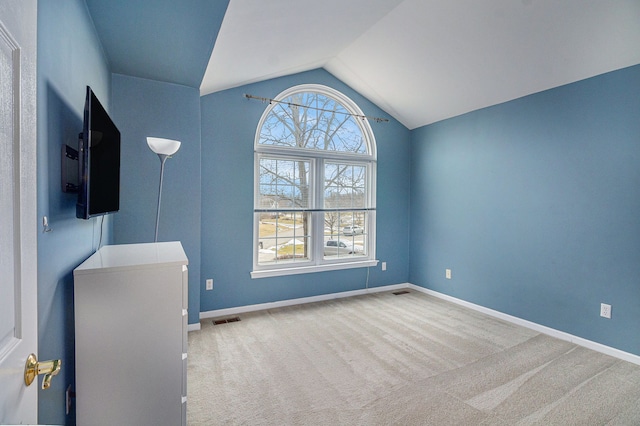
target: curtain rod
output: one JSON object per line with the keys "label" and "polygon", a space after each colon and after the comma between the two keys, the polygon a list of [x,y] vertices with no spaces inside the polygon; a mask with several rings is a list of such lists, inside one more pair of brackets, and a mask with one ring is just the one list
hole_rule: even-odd
{"label": "curtain rod", "polygon": [[253,99],[262,101],[264,103],[280,103],[285,104],[289,106],[294,106],[326,112],[333,112],[346,115],[349,115],[363,120],[366,119],[372,120],[378,123],[384,122],[388,122],[389,120],[385,118],[373,117],[345,112],[337,111],[314,107],[299,104],[290,102],[275,100],[275,99],[256,96],[248,94],[244,94],[243,96],[248,99]]}

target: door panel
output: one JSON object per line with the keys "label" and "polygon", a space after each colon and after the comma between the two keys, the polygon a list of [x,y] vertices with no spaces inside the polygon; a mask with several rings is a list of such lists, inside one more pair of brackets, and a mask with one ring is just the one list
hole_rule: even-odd
{"label": "door panel", "polygon": [[36,50],[37,0],[0,0],[0,424],[13,423],[37,423],[37,385],[27,387],[24,382],[24,368],[27,357],[30,353],[37,353],[37,296],[36,143]]}
{"label": "door panel", "polygon": [[10,112],[14,110],[16,102],[14,89],[19,73],[19,57],[17,53],[17,45],[4,28],[0,27],[0,104],[2,108],[0,112],[0,179],[0,223],[9,225],[0,227],[0,270],[2,274],[0,284],[0,357],[16,344],[16,334],[19,334],[19,326],[16,322],[16,310],[19,305],[17,300],[19,287],[17,280],[20,276],[15,269],[17,259],[14,250],[18,240],[17,217],[16,212],[19,205],[16,195],[15,180],[17,151],[14,146],[17,141],[14,117]]}

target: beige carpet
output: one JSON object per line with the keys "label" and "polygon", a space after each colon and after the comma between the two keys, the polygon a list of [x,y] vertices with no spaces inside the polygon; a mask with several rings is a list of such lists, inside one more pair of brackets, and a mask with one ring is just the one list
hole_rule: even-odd
{"label": "beige carpet", "polygon": [[218,325],[202,320],[202,330],[189,333],[188,384],[188,424],[193,425],[615,425],[640,425],[640,367],[485,315],[412,290],[409,294],[382,293],[239,315],[242,321]]}

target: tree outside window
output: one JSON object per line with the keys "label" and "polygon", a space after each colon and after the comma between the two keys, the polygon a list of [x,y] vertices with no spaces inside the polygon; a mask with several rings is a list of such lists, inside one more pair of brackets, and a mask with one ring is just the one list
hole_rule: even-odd
{"label": "tree outside window", "polygon": [[[266,110],[259,125],[255,144],[256,160],[255,242],[254,269],[296,267],[305,264],[321,265],[328,262],[346,262],[371,258],[374,246],[375,208],[374,202],[375,162],[375,142],[369,125],[356,105],[342,94],[324,86],[299,86],[283,93]],[[340,251],[329,249],[326,241],[339,241]]]}

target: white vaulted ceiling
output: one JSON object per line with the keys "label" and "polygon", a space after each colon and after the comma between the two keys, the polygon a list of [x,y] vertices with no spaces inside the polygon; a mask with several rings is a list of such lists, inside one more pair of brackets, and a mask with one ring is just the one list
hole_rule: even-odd
{"label": "white vaulted ceiling", "polygon": [[640,63],[640,0],[283,0],[231,0],[201,85],[203,94],[292,73],[322,67],[352,87],[411,129],[450,117],[607,72]]}
{"label": "white vaulted ceiling", "polygon": [[369,99],[410,129],[537,92],[640,63],[640,0],[188,0],[86,0],[113,72],[198,87],[203,95],[276,77],[322,67]]}

